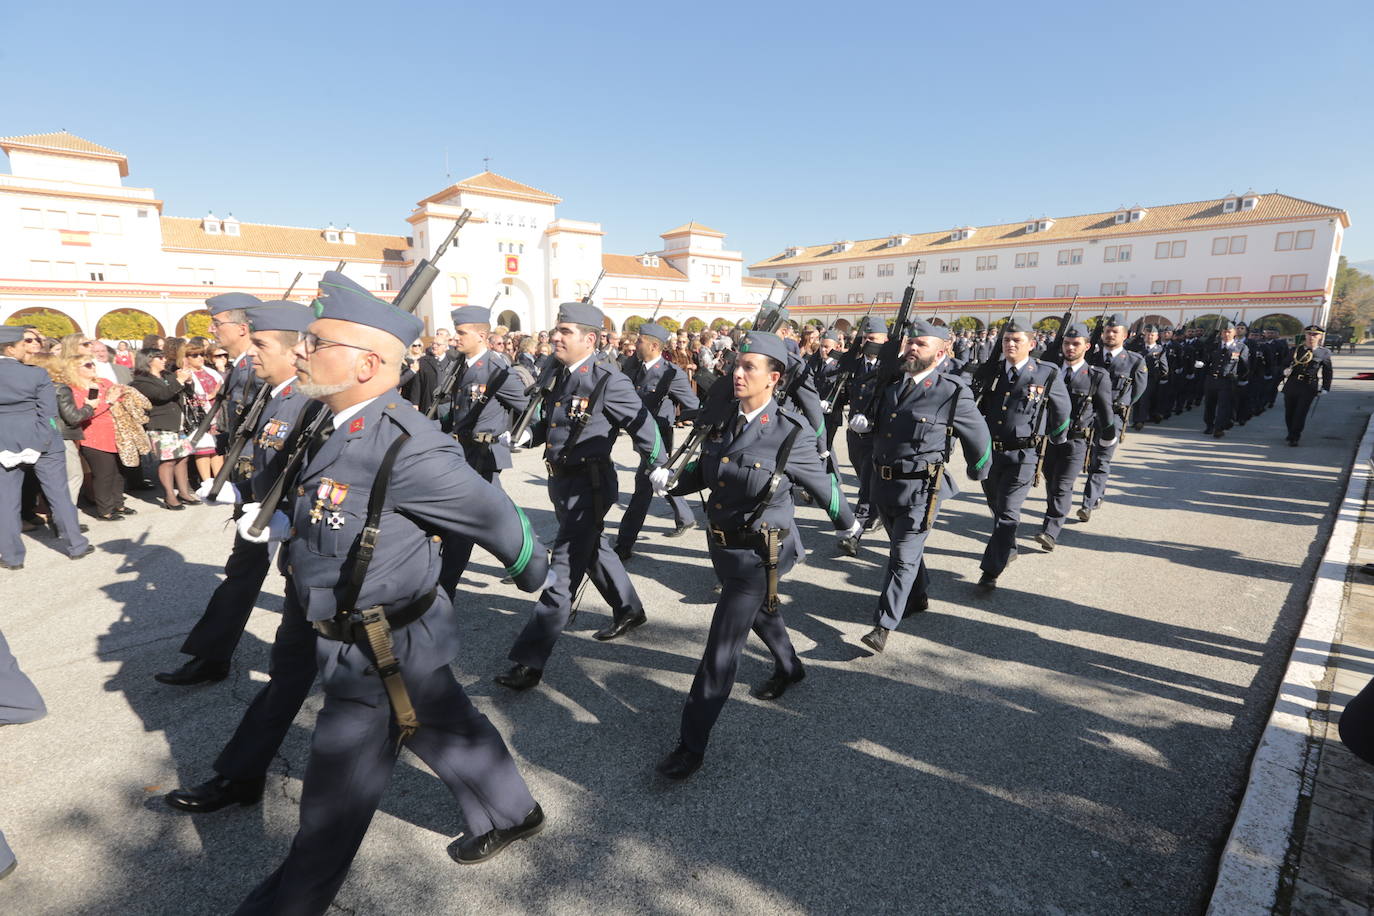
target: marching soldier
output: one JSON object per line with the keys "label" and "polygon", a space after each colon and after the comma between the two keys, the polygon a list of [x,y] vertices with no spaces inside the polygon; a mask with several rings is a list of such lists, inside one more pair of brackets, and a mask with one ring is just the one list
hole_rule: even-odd
{"label": "marching soldier", "polygon": [[1250,384],[1246,386],[1247,415],[1252,418],[1261,415],[1268,406],[1270,390],[1276,377],[1281,370],[1277,359],[1278,353],[1269,341],[1265,340],[1263,333],[1259,328],[1251,326],[1247,334],[1247,345],[1251,354]]}
{"label": "marching soldier", "polygon": [[[1102,327],[1100,348],[1089,352],[1087,359],[1090,364],[1104,369],[1112,382],[1113,411],[1120,420],[1123,431],[1130,422],[1131,413],[1136,404],[1144,395],[1147,387],[1148,375],[1146,360],[1141,354],[1124,349],[1127,330],[1124,320],[1114,314],[1105,319]],[[1083,493],[1083,503],[1077,514],[1079,521],[1087,522],[1103,500],[1119,436],[1110,445],[1099,443],[1093,450]]]}
{"label": "marching soldier", "polygon": [[[0,726],[20,724],[36,721],[46,715],[47,709],[42,697],[33,683],[21,669],[12,653],[2,631],[0,631]],[[0,880],[8,877],[17,867],[17,859],[6,841],[3,831],[0,831]]]}
{"label": "marching soldier", "polygon": [[1204,404],[1205,433],[1221,439],[1232,425],[1237,397],[1249,374],[1249,352],[1244,343],[1235,339],[1235,329],[1228,319],[1222,318],[1217,328],[1219,339],[1209,344],[1205,343],[1201,346],[1195,364],[1205,379]]}
{"label": "marching soldier", "polygon": [[1022,506],[1035,479],[1043,444],[1064,443],[1069,422],[1069,399],[1056,366],[1030,358],[1031,338],[1030,329],[1012,319],[1001,327],[1002,357],[985,365],[975,379],[979,408],[986,419],[992,439],[992,466],[982,485],[995,524],[981,562],[982,574],[977,585],[984,590],[995,590],[999,575],[1016,556],[1016,533]]}
{"label": "marching soldier", "polygon": [[877,516],[872,512],[871,497],[872,450],[873,446],[871,424],[863,414],[874,397],[878,366],[878,354],[888,335],[882,328],[882,324],[870,318],[865,318],[858,329],[860,336],[853,345],[863,347],[863,357],[852,375],[848,388],[850,419],[847,435],[848,455],[858,481],[858,490],[855,507],[855,514],[865,530],[878,525]]}
{"label": "marching soldier", "polygon": [[758,691],[758,697],[775,701],[806,674],[791,643],[777,603],[778,580],[798,561],[798,540],[790,535],[794,522],[794,506],[789,494],[792,484],[805,487],[838,529],[853,537],[860,527],[842,496],[837,477],[827,473],[812,442],[815,433],[799,415],[779,408],[773,396],[786,368],[788,351],[782,339],[770,333],[750,332],[742,339],[733,377],[720,383],[732,383],[737,406],[729,429],[704,441],[699,459],[688,466],[673,492],[684,495],[708,487],[709,555],[722,586],[705,648],[683,712],[678,747],[658,764],[657,771],[669,779],[685,779],[701,766],[709,735],[731,691],[743,647],[752,629],[774,656],[774,671]]}
{"label": "marching soldier", "polygon": [[[290,446],[320,407],[296,388],[295,345],[313,318],[311,309],[293,302],[276,301],[245,309],[244,319],[250,334],[244,362],[271,391],[255,429],[236,431],[254,444],[251,454],[238,460],[244,469],[228,469],[231,481],[224,484],[214,502],[241,505],[240,488],[249,501],[261,498],[263,488],[280,473]],[[223,680],[229,673],[230,663],[270,568],[269,547],[236,536],[224,569],[225,578],[214,591],[201,616],[179,650],[192,658],[173,671],[154,674],[156,681],[176,687]],[[213,481],[207,480],[197,489],[197,496],[208,501]]]}
{"label": "marching soldier", "polygon": [[[211,331],[219,345],[229,353],[229,368],[224,380],[225,401],[218,422],[220,451],[224,452],[242,416],[261,384],[255,373],[252,360],[248,352],[250,348],[250,330],[247,320],[247,308],[263,305],[262,301],[246,293],[232,292],[213,296],[206,300],[206,308],[211,317]],[[244,448],[243,457],[251,456],[251,443]]]}
{"label": "marching soldier", "polygon": [[1275,406],[1278,393],[1284,381],[1283,369],[1290,364],[1291,355],[1289,351],[1287,339],[1279,336],[1279,332],[1273,328],[1265,328],[1264,337],[1268,345],[1272,348],[1274,356],[1274,372],[1269,386],[1267,406],[1271,408]]}
{"label": "marching soldier", "polygon": [[824,427],[825,452],[833,454],[833,442],[837,431],[843,424],[843,417],[845,392],[840,389],[841,369],[838,357],[843,354],[842,334],[832,326],[821,334],[819,348],[813,359],[812,372],[821,401],[821,406],[824,413]]}
{"label": "marching soldier", "polygon": [[1061,367],[1061,378],[1070,399],[1069,425],[1064,442],[1046,445],[1044,464],[1047,507],[1041,530],[1035,540],[1047,551],[1054,550],[1072,504],[1075,484],[1080,472],[1088,464],[1087,453],[1094,448],[1111,447],[1118,442],[1110,374],[1101,367],[1089,365],[1085,358],[1089,348],[1090,332],[1076,321],[1065,329],[1060,354],[1050,358]]}
{"label": "marching soldier", "polygon": [[[677,411],[696,411],[700,404],[686,376],[679,367],[663,357],[664,349],[671,339],[671,332],[655,322],[640,326],[637,346],[637,358],[632,366],[627,366],[633,385],[656,424],[665,451],[671,453],[673,446],[673,432]],[[653,495],[649,477],[651,467],[643,462],[636,472],[634,493],[621,519],[614,548],[616,554],[624,561],[630,558],[644,521]],[[665,535],[671,538],[679,537],[696,526],[689,504],[681,497],[667,496],[667,500],[673,512],[676,527]]]}
{"label": "marching soldier", "polygon": [[667,482],[667,453],[657,424],[627,376],[614,367],[596,359],[595,341],[604,321],[601,311],[589,303],[573,302],[560,304],[557,324],[551,335],[555,357],[561,365],[554,387],[544,394],[544,414],[532,437],[533,444],[544,443],[549,493],[559,525],[552,549],[553,584],[542,591],[529,620],[508,653],[513,666],[494,680],[515,691],[537,686],[557,640],[570,619],[574,595],[587,575],[614,612],[611,624],[593,635],[600,640],[612,640],[647,622],[646,613],[620,559],[602,535],[603,521],[619,490],[610,454],[617,428],[628,432],[645,461],[651,485]]}
{"label": "marching soldier", "polygon": [[1148,374],[1145,389],[1133,412],[1134,428],[1137,432],[1143,429],[1147,420],[1154,423],[1160,423],[1172,413],[1172,396],[1170,392],[1172,368],[1168,346],[1159,329],[1153,325],[1147,325],[1143,330],[1142,348],[1139,353],[1144,359]]}
{"label": "marching soldier", "polygon": [[948,471],[954,438],[959,438],[970,478],[982,481],[990,471],[991,443],[986,422],[978,411],[968,385],[954,374],[941,372],[938,365],[949,336],[948,329],[919,320],[911,328],[902,365],[904,380],[879,394],[873,422],[873,505],[891,540],[889,559],[872,630],[860,639],[875,652],[882,653],[889,633],[907,616],[928,609],[929,577],[922,554],[940,503],[958,493],[958,488]]}
{"label": "marching soldier", "polygon": [[[465,306],[452,310],[459,365],[448,365],[448,371],[459,372],[446,411],[439,414],[443,427],[461,444],[466,463],[481,477],[498,488],[500,471],[511,467],[510,434],[512,415],[523,411],[529,400],[522,380],[505,356],[488,349],[487,342],[491,329],[489,309],[481,306]],[[470,539],[446,539],[441,550],[440,586],[452,597],[470,558],[474,542]]]}
{"label": "marching soldier", "polygon": [[317,633],[315,657],[325,692],[302,788],[300,826],[283,864],[252,891],[238,913],[324,913],[344,880],[385,788],[402,743],[438,773],[458,801],[468,828],[449,851],[461,864],[485,861],[513,842],[538,832],[545,821],[496,729],[471,703],[449,668],[457,650],[459,626],[452,604],[437,586],[441,537],[471,537],[496,556],[521,588],[532,591],[546,581],[546,557],[521,510],[469,468],[454,441],[395,392],[407,345],[421,333],[420,320],[326,274],[319,315],[296,348],[299,388],[328,409],[313,426],[295,489],[259,536],[252,530],[259,506],[248,504],[238,526],[245,539],[285,540],[286,614],[307,620]]}
{"label": "marching soldier", "polygon": [[1314,400],[1330,391],[1334,373],[1330,350],[1323,345],[1324,329],[1317,325],[1310,325],[1305,330],[1304,344],[1299,345],[1294,351],[1292,365],[1283,388],[1285,420],[1287,428],[1287,443],[1291,446],[1298,445]]}

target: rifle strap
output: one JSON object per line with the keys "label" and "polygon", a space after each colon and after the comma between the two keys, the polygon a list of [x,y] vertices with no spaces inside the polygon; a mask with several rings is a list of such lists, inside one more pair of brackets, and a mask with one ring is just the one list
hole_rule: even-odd
{"label": "rifle strap", "polygon": [[785,469],[795,442],[800,430],[799,426],[794,425],[784,441],[778,453],[775,469],[759,496],[757,506],[745,524],[745,529],[752,529],[761,519],[778,487],[785,475]]}
{"label": "rifle strap", "polygon": [[611,377],[610,372],[605,372],[597,382],[587,403],[587,407],[578,421],[574,422],[572,430],[559,455],[557,465],[562,466],[573,449],[580,439],[583,431],[593,420],[600,407],[604,394],[605,389]]}

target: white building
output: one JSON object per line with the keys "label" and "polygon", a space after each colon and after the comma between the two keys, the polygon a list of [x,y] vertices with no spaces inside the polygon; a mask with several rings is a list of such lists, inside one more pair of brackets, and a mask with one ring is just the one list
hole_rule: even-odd
{"label": "white building", "polygon": [[1278,316],[1289,330],[1326,319],[1343,236],[1350,223],[1346,211],[1275,193],[1250,192],[1201,202],[1129,208],[1071,217],[1043,217],[994,226],[959,226],[948,230],[788,248],[749,267],[752,275],[790,283],[802,279],[790,309],[797,318],[838,319],[843,327],[865,312],[876,297],[875,315],[891,316],[914,272],[919,314],[944,322],[971,316],[981,325],[1006,317],[1015,301],[1032,321],[1062,314],[1076,294],[1078,313],[1086,318],[1108,311],[1124,313],[1129,320],[1175,325],[1200,316],[1221,314],[1249,321]]}
{"label": "white building", "polygon": [[163,203],[150,188],[124,187],[129,162],[123,154],[65,132],[0,138],[0,149],[9,157],[11,174],[0,174],[0,321],[42,310],[60,312],[87,334],[98,334],[102,317],[128,309],[151,316],[164,334],[183,334],[190,315],[203,314],[203,298],[222,290],[243,290],[265,299],[280,298],[298,272],[302,275],[292,297],[303,302],[314,297],[321,274],[345,261],[345,273],[385,299],[393,297],[420,258],[431,257],[465,207],[474,215],[437,265],[442,273],[418,311],[429,329],[447,325],[450,308],[469,303],[492,304],[497,322],[525,331],[551,327],[558,302],[586,295],[603,267],[607,273],[595,298],[616,328],[631,316],[648,317],[662,297],[662,315],[682,321],[750,318],[771,282],[745,277],[742,254],[724,249],[724,234],[690,223],[662,235],[662,247],[636,255],[603,254],[601,224],[558,218],[556,196],[487,171],[450,186],[420,201],[409,217],[411,236],[363,233],[350,226],[289,227],[239,221],[230,213],[193,218],[163,216]]}

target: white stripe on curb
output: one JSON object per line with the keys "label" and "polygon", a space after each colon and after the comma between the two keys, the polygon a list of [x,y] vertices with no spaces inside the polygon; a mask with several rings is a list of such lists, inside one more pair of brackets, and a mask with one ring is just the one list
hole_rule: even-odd
{"label": "white stripe on curb", "polygon": [[1305,616],[1269,720],[1251,764],[1250,776],[1242,802],[1221,858],[1207,916],[1249,916],[1273,911],[1297,808],[1302,795],[1310,795],[1319,746],[1312,738],[1314,725],[1324,725],[1328,714],[1316,706],[1329,663],[1339,620],[1347,575],[1371,470],[1371,453],[1374,448],[1374,420],[1372,416],[1359,446],[1346,491],[1319,566]]}

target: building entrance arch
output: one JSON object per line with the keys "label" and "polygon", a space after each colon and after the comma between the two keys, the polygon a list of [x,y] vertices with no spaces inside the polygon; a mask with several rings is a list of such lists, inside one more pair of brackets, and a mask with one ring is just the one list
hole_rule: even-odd
{"label": "building entrance arch", "polygon": [[148,334],[155,334],[162,337],[166,336],[165,328],[159,320],[147,312],[132,308],[123,308],[111,311],[102,316],[96,323],[95,334],[97,338],[120,340],[137,340]]}
{"label": "building entrance arch", "polygon": [[1300,334],[1304,328],[1303,322],[1294,316],[1284,313],[1272,313],[1253,322],[1252,327],[1258,328],[1262,330],[1276,330],[1282,336],[1291,337]]}

